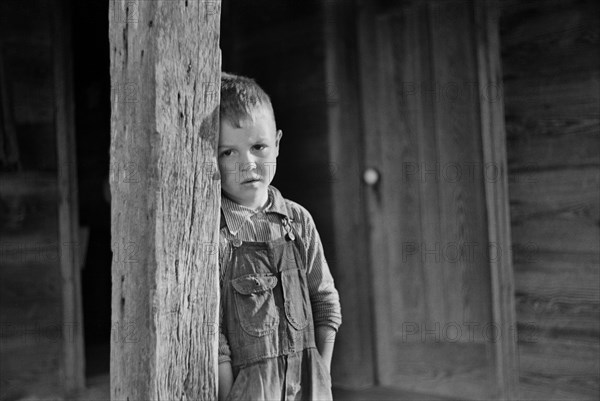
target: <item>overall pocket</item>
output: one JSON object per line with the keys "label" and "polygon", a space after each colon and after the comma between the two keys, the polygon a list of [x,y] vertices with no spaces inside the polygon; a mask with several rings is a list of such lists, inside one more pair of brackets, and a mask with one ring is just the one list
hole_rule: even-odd
{"label": "overall pocket", "polygon": [[302,330],[307,326],[311,317],[310,308],[310,302],[308,294],[308,286],[306,274],[302,269],[289,269],[281,272],[286,317],[290,324],[297,330]]}
{"label": "overall pocket", "polygon": [[262,275],[252,274],[239,277],[231,281],[234,290],[234,297],[238,316],[238,320],[242,328],[247,334],[258,337],[263,336],[276,329],[279,322],[279,318],[272,290],[277,284],[277,277],[270,275]]}

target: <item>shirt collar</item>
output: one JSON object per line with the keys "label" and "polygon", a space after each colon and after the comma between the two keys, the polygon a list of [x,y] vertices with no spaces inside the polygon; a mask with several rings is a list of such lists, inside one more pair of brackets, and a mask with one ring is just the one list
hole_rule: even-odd
{"label": "shirt collar", "polygon": [[[221,207],[227,227],[231,233],[235,235],[240,229],[243,224],[252,216],[259,212],[241,205],[228,198],[227,196],[223,195],[222,198]],[[274,186],[268,186],[268,202],[266,208],[262,211],[265,213],[277,213],[285,217],[289,217],[283,196],[281,194]]]}

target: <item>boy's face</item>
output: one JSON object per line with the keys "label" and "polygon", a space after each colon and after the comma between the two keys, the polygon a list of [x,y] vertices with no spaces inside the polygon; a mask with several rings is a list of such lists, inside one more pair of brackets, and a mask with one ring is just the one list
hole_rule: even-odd
{"label": "boy's face", "polygon": [[225,119],[220,122],[220,130],[218,154],[218,161],[221,178],[221,188],[227,196],[238,204],[255,209],[264,205],[268,198],[268,187],[274,177],[276,168],[276,160],[279,150],[279,144],[282,134],[280,130],[276,131],[272,116],[267,112],[258,112],[254,115],[254,121],[247,119],[241,122],[241,128],[237,128]]}

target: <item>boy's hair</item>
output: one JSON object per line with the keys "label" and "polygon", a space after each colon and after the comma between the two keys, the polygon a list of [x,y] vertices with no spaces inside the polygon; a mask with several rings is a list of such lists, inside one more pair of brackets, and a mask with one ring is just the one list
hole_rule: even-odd
{"label": "boy's hair", "polygon": [[241,128],[241,121],[249,119],[253,121],[255,113],[266,112],[271,114],[274,123],[275,121],[273,109],[270,98],[258,84],[252,79],[247,77],[235,75],[223,72],[221,76],[220,109],[220,117],[221,121],[226,120],[233,126],[237,128]]}

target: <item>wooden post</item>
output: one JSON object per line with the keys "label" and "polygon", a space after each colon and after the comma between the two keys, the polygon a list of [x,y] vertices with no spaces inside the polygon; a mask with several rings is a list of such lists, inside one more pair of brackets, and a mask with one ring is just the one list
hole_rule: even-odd
{"label": "wooden post", "polygon": [[220,185],[216,162],[218,131],[220,73],[221,63],[219,45],[220,1],[138,1],[112,0],[109,7],[112,105],[111,131],[112,263],[111,399],[116,400],[209,400],[215,398],[218,336],[218,276],[217,249],[220,200]]}

